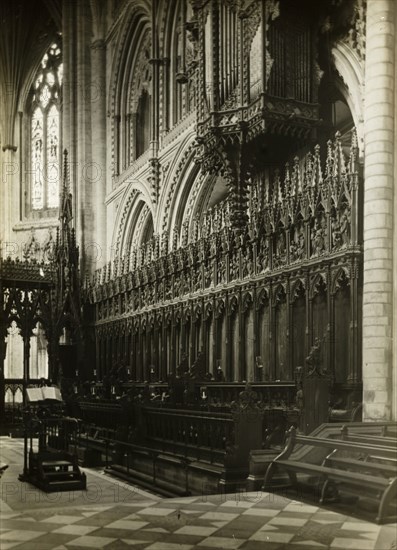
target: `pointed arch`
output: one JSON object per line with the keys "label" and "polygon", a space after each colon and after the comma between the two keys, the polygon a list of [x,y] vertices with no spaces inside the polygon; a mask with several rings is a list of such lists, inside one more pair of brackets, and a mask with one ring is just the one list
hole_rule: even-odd
{"label": "pointed arch", "polygon": [[353,50],[344,42],[338,42],[332,50],[335,69],[341,78],[335,80],[336,86],[346,101],[352,115],[357,132],[360,157],[364,152],[364,103],[363,99],[364,79],[364,68],[357,53]]}

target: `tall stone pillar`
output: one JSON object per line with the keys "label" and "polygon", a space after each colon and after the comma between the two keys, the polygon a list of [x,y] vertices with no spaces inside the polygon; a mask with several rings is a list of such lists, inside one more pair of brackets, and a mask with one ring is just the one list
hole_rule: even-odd
{"label": "tall stone pillar", "polygon": [[87,266],[90,272],[102,266],[107,260],[109,253],[106,249],[106,208],[105,204],[106,188],[106,76],[105,72],[106,64],[106,45],[104,39],[97,39],[91,46],[92,73],[91,84],[91,109],[92,145],[92,158],[93,168],[96,172],[95,182],[93,181],[93,194],[95,216],[94,217],[94,225],[92,237],[92,242],[87,248]]}
{"label": "tall stone pillar", "polygon": [[396,290],[396,273],[393,269],[393,216],[394,185],[396,146],[394,127],[395,104],[395,28],[397,7],[394,0],[367,0],[367,14],[364,129],[365,137],[364,244],[363,323],[363,386],[364,420],[390,419],[392,415],[392,403],[396,396],[392,385],[396,359],[393,355],[393,332],[396,340],[396,328],[393,324],[393,302]]}
{"label": "tall stone pillar", "polygon": [[13,145],[1,146],[0,153],[0,233],[1,237],[0,248],[0,253],[4,259],[10,255],[14,260],[17,255],[21,257],[19,248],[16,242],[12,229],[14,223],[18,221],[19,215],[19,207],[18,198],[20,186],[20,172],[22,169],[20,161],[20,155],[16,153],[17,147]]}
{"label": "tall stone pillar", "polygon": [[393,209],[394,229],[393,277],[393,311],[394,315],[393,324],[393,348],[392,353],[393,359],[392,366],[393,370],[392,379],[392,419],[397,420],[397,333],[397,253],[395,252],[397,247],[397,193],[396,189],[397,175],[397,155],[396,151],[397,143],[397,102],[396,98],[397,90],[397,66],[397,42],[396,38],[397,26],[397,6],[394,5],[394,87],[395,85],[394,91],[391,97],[394,97],[394,205]]}

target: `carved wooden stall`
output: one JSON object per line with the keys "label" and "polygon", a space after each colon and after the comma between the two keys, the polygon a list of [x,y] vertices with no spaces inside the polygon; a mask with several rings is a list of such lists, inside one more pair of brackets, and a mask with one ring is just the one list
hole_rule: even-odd
{"label": "carved wooden stall", "polygon": [[94,396],[77,399],[81,428],[77,442],[81,461],[87,465],[106,463],[111,473],[121,477],[147,486],[151,484],[164,494],[176,494],[181,487],[183,494],[192,493],[228,491],[244,485],[248,472],[250,450],[259,449],[271,443],[283,444],[285,430],[292,425],[298,425],[300,412],[296,407],[294,383],[272,385],[257,384],[251,385],[211,383],[185,375],[182,380],[185,389],[183,402],[179,402],[174,389],[179,380],[172,381],[169,388],[164,384],[125,384],[122,396],[112,395],[111,399],[104,399],[101,384],[97,384]]}
{"label": "carved wooden stall", "polygon": [[[164,381],[179,368],[190,370],[199,357],[208,379],[219,377],[227,382],[293,381],[296,367],[302,366],[316,338],[320,343],[323,364],[332,380],[332,403],[349,408],[360,392],[361,371],[360,340],[362,240],[359,217],[361,211],[357,138],[352,124],[341,134],[333,132],[333,122],[322,119],[330,105],[320,85],[320,79],[333,81],[329,45],[323,35],[323,22],[329,19],[336,33],[339,24],[332,1],[293,0],[241,2],[214,0],[192,2],[192,15],[184,30],[193,59],[182,59],[178,81],[193,90],[196,109],[196,139],[191,148],[202,176],[222,179],[229,189],[226,197],[192,219],[183,221],[170,236],[165,228],[148,241],[123,253],[117,248],[116,257],[96,273],[84,290],[84,299],[94,312],[91,327],[95,332],[96,360],[86,368],[85,376],[91,380],[124,379],[136,381]],[[153,100],[153,116],[161,118],[158,94]],[[157,140],[161,120],[154,120],[152,140]],[[151,159],[152,170],[159,170],[159,160]]]}
{"label": "carved wooden stall", "polygon": [[[33,330],[39,324],[45,335],[47,343],[48,365],[48,378],[54,383],[60,384],[66,395],[68,391],[67,379],[74,380],[83,352],[82,323],[80,299],[79,254],[72,222],[72,204],[68,170],[67,151],[64,152],[63,186],[56,239],[47,243],[42,252],[42,260],[31,259],[25,249],[24,259],[0,258],[0,418],[4,419],[6,390],[18,390],[18,383],[13,379],[6,380],[4,376],[4,363],[6,356],[8,329],[14,322],[23,340],[23,375],[19,381],[23,394],[23,402],[25,402],[24,391],[28,385],[38,385],[41,381],[33,378],[30,369],[30,349]],[[64,353],[66,348],[75,350],[76,354]]]}
{"label": "carved wooden stall", "polygon": [[319,340],[323,367],[331,377],[333,401],[341,408],[351,405],[360,389],[361,372],[360,353],[360,269],[362,252],[359,243],[359,185],[356,138],[353,132],[350,156],[346,158],[339,135],[327,144],[324,169],[321,160],[322,153],[319,147],[286,165],[283,172],[257,186],[252,186],[247,210],[248,222],[242,229],[233,228],[230,202],[226,201],[207,214],[200,232],[195,225],[185,245],[166,253],[158,245],[158,238],[149,243],[146,251],[134,251],[120,263],[108,264],[85,290],[85,297],[95,306],[96,362],[86,376],[91,379],[116,378],[121,371],[125,380],[146,381],[165,381],[182,363],[188,371],[201,353],[207,379],[216,378],[219,367],[226,381],[294,381],[296,366],[302,366],[315,340]]}

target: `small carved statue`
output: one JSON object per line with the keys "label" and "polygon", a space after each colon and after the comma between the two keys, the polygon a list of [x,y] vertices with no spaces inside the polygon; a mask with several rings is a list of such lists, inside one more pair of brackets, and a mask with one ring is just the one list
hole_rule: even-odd
{"label": "small carved statue", "polygon": [[340,231],[343,243],[343,245],[345,245],[349,244],[350,240],[350,217],[349,212],[346,210],[341,214],[340,219]]}
{"label": "small carved statue", "polygon": [[298,246],[296,242],[293,239],[290,244],[290,261],[296,261],[297,259]]}
{"label": "small carved statue", "polygon": [[339,220],[335,218],[332,222],[331,226],[332,232],[332,245],[334,249],[337,249],[341,247],[343,243],[342,238],[342,237]]}
{"label": "small carved statue", "polygon": [[264,248],[262,260],[262,271],[264,272],[268,269],[269,265],[269,251],[267,246]]}
{"label": "small carved statue", "polygon": [[320,223],[318,219],[317,221],[316,219],[313,231],[312,239],[313,243],[313,254],[315,255],[319,255],[324,251],[325,247],[325,233],[324,229]]}
{"label": "small carved statue", "polygon": [[319,375],[317,376],[322,376],[323,374],[321,367],[320,350],[320,343],[318,338],[316,338],[312,347],[305,361],[309,365],[309,369],[308,376]]}

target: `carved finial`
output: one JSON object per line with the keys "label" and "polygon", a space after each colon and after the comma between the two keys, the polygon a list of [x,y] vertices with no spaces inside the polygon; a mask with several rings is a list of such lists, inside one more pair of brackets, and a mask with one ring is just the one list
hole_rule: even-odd
{"label": "carved finial", "polygon": [[290,166],[288,162],[285,165],[285,169],[284,188],[284,192],[283,194],[281,189],[279,189],[279,198],[280,202],[283,198],[287,198],[290,194],[291,190],[291,179]]}
{"label": "carved finial", "polygon": [[346,173],[345,155],[343,151],[342,144],[341,135],[338,130],[335,135],[334,154],[334,174],[338,176],[338,180],[340,183],[340,177]]}
{"label": "carved finial", "polygon": [[298,156],[294,156],[294,163],[292,177],[292,183],[290,193],[291,196],[295,196],[296,194],[300,192],[302,186],[301,183],[300,165]]}
{"label": "carved finial", "polygon": [[[281,182],[280,174],[278,172],[277,177],[277,202],[280,203],[282,202],[283,198],[283,192]],[[285,167],[286,179],[290,179],[289,170],[289,163],[286,163]]]}
{"label": "carved finial", "polygon": [[274,173],[274,183],[272,191],[272,200],[273,206],[276,206],[278,202],[279,198],[280,190],[280,174],[278,169],[276,169]]}
{"label": "carved finial", "polygon": [[310,152],[306,155],[305,170],[304,174],[303,187],[305,188],[311,185],[312,180],[313,176],[313,156],[311,152]]}
{"label": "carved finial", "polygon": [[358,138],[356,128],[353,128],[351,140],[350,155],[349,164],[350,164],[349,168],[351,173],[357,173],[358,169],[357,163],[359,151],[358,144]]}
{"label": "carved finial", "polygon": [[329,140],[327,142],[327,147],[326,168],[326,176],[327,178],[331,178],[333,174],[334,168],[334,160],[332,142],[333,141]]}
{"label": "carved finial", "polygon": [[322,174],[321,164],[320,151],[320,146],[317,144],[314,149],[313,166],[312,182],[311,183],[312,187],[315,187],[322,184],[323,179]]}

